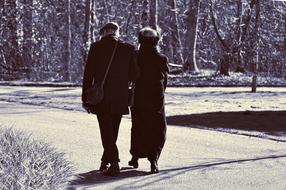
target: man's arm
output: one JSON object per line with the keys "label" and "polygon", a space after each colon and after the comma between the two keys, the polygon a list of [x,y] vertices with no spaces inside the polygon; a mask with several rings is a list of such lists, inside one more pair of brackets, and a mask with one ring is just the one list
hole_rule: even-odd
{"label": "man's arm", "polygon": [[93,63],[95,59],[95,44],[92,44],[90,47],[88,54],[88,55],[84,71],[83,81],[82,90],[82,101],[83,103],[86,102],[87,96],[86,98],[86,93],[85,93],[87,89],[88,89],[92,86],[94,75],[94,67]]}

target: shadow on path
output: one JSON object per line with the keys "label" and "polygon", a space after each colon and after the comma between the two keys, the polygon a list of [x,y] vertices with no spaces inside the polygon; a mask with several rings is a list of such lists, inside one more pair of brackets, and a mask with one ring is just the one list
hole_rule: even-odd
{"label": "shadow on path", "polygon": [[92,171],[85,173],[76,175],[77,179],[70,181],[69,186],[66,190],[76,190],[76,188],[104,183],[115,182],[113,181],[121,180],[125,178],[143,176],[145,177],[134,179],[130,185],[130,181],[125,184],[117,186],[114,190],[119,190],[128,188],[131,184],[133,189],[138,189],[143,188],[161,181],[170,179],[176,176],[182,175],[190,171],[210,168],[216,166],[226,165],[231,164],[247,162],[251,162],[263,160],[267,160],[281,158],[286,158],[286,154],[282,155],[271,155],[262,157],[242,159],[231,160],[219,161],[208,162],[195,165],[165,169],[160,170],[160,173],[151,175],[147,175],[151,173],[147,172],[134,170],[132,167],[126,168],[122,168],[121,172],[118,176],[114,177],[108,177],[104,176],[97,170]]}
{"label": "shadow on path", "polygon": [[78,174],[75,175],[75,179],[71,180],[69,183],[69,187],[66,188],[66,190],[73,190],[79,187],[81,187],[99,184],[112,182],[115,181],[122,180],[126,178],[142,176],[148,175],[151,173],[147,172],[134,170],[132,167],[122,167],[119,175],[113,177],[109,176],[104,176],[99,170],[95,170],[84,173]]}
{"label": "shadow on path", "polygon": [[178,168],[169,169],[161,170],[161,173],[172,172],[172,171],[183,170],[189,170],[202,169],[214,166],[224,165],[228,164],[237,163],[249,162],[253,161],[266,160],[280,158],[286,158],[286,154],[284,155],[273,155],[262,157],[246,159],[228,160],[219,162],[215,162],[203,163],[198,165],[182,167]]}
{"label": "shadow on path", "polygon": [[[238,163],[249,162],[257,161],[262,160],[266,160],[280,158],[286,158],[286,154],[284,155],[273,155],[262,157],[246,159],[229,160],[223,161],[208,162],[200,164],[190,166],[173,168],[167,169],[162,169],[159,174],[153,176],[142,178],[136,181],[132,181],[132,188],[136,189],[140,189],[159,182],[164,180],[167,181],[167,180],[176,176],[179,176],[191,171],[198,170],[207,169],[216,166],[232,164]],[[113,189],[115,190],[121,190],[125,189],[131,185],[129,184],[124,184],[126,185],[120,185]]]}
{"label": "shadow on path", "polygon": [[286,132],[286,111],[245,111],[241,112],[218,112],[198,114],[183,115],[175,116],[171,116],[167,118],[167,122],[169,125],[188,126],[197,125],[215,129],[219,128],[230,129],[244,130],[264,132],[268,134],[278,136],[284,133],[285,136]]}

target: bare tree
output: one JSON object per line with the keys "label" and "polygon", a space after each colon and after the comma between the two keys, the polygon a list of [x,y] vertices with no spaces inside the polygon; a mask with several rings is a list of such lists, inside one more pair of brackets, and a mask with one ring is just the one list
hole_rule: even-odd
{"label": "bare tree", "polygon": [[4,74],[10,70],[9,65],[7,64],[4,52],[4,46],[3,48],[4,38],[4,30],[5,26],[4,22],[6,18],[5,17],[4,10],[5,12],[5,1],[0,1],[0,67],[2,72],[1,73],[2,77],[4,77]]}
{"label": "bare tree", "polygon": [[141,19],[141,23],[142,27],[145,27],[149,25],[149,10],[148,8],[149,4],[149,0],[144,0],[143,3],[143,9]]}
{"label": "bare tree", "polygon": [[[234,47],[234,51],[236,51],[237,58],[236,65],[236,72],[243,72],[245,71],[243,61],[244,61],[242,53],[242,49],[246,40],[248,35],[248,31],[250,23],[251,17],[253,10],[254,6],[257,4],[257,0],[251,0],[250,5],[249,3],[249,8],[246,8],[246,10],[243,10],[243,5],[242,7],[243,2],[238,1],[238,10],[240,10],[240,16],[238,15],[239,20],[238,23],[239,32],[237,36],[237,45],[238,46]],[[243,16],[243,12],[246,12],[245,16],[244,14]]]}
{"label": "bare tree", "polygon": [[171,41],[173,53],[173,59],[174,63],[179,64],[183,64],[184,61],[183,60],[182,52],[183,48],[182,47],[180,35],[179,30],[179,26],[177,14],[177,9],[176,0],[169,0],[170,10],[171,18],[170,16],[171,21],[170,22],[172,26],[172,28],[170,28],[171,32]]}
{"label": "bare tree", "polygon": [[185,48],[186,52],[185,55],[188,56],[184,59],[186,60],[184,64],[184,70],[186,70],[194,72],[198,72],[198,69],[196,59],[196,50],[198,30],[199,18],[200,4],[201,0],[189,0],[187,14],[187,23],[186,50]]}
{"label": "bare tree", "polygon": [[255,5],[258,0],[251,0],[251,1],[245,15],[241,15],[242,11],[241,10],[242,8],[240,4],[244,2],[238,1],[237,11],[240,15],[238,19],[238,31],[237,38],[232,40],[230,43],[229,40],[224,39],[220,33],[220,29],[218,27],[216,14],[214,12],[214,0],[210,0],[210,8],[211,18],[214,30],[217,37],[222,47],[223,51],[222,59],[220,65],[220,74],[227,75],[229,75],[229,69],[231,64],[237,64],[237,69],[235,70],[239,72],[244,71],[244,70],[241,63],[242,58],[241,57],[241,51],[248,34],[248,30],[252,13],[254,5]]}
{"label": "bare tree", "polygon": [[230,69],[241,71],[248,69],[258,76],[258,72],[266,72],[271,76],[285,77],[286,44],[285,23],[286,1],[232,0],[221,1],[217,0],[209,0],[205,1],[199,0],[140,0],[86,0],[80,1],[72,0],[60,1],[20,0],[0,0],[0,61],[1,79],[16,79],[25,78],[55,81],[68,81],[77,82],[81,81],[81,73],[87,50],[89,44],[99,37],[97,33],[101,26],[111,20],[119,23],[122,29],[121,33],[123,39],[133,44],[137,44],[138,29],[144,26],[150,26],[156,29],[162,28],[161,51],[168,56],[170,62],[180,64],[188,71],[198,71],[198,55],[200,59],[200,68],[213,69],[218,65],[220,69],[220,73],[228,75]]}
{"label": "bare tree", "polygon": [[86,60],[87,56],[87,50],[91,40],[91,33],[90,35],[91,27],[91,22],[92,6],[91,8],[92,3],[91,0],[85,0],[85,17],[84,28],[83,37],[84,47],[84,51],[83,60]]}
{"label": "bare tree", "polygon": [[134,0],[132,0],[131,5],[130,11],[126,22],[125,29],[125,35],[127,35],[130,25],[130,22],[133,15],[134,17],[134,10],[136,3],[136,1]]}
{"label": "bare tree", "polygon": [[283,50],[284,60],[284,64],[282,66],[282,77],[285,78],[286,70],[286,12],[284,15],[284,42],[283,46],[284,44]]}
{"label": "bare tree", "polygon": [[32,50],[33,44],[32,40],[33,32],[33,14],[32,9],[33,5],[33,1],[29,0],[23,0],[23,48],[22,57],[23,63],[25,67],[25,71],[27,75],[28,80],[31,76],[30,76],[33,65],[32,61]]}
{"label": "bare tree", "polygon": [[91,15],[90,17],[91,21],[90,34],[91,42],[94,42],[95,40],[95,33],[94,28],[97,24],[98,26],[97,19],[95,9],[96,9],[95,0],[91,0]]}
{"label": "bare tree", "polygon": [[[6,40],[2,44],[4,58],[7,64],[8,63],[9,64],[8,71],[11,75],[14,71],[18,71],[22,69],[22,62],[19,49],[17,30],[18,30],[17,21],[17,14],[18,12],[17,7],[16,0],[6,0],[3,5],[3,17],[5,18],[4,23],[5,27],[1,29],[3,29],[2,34],[2,38]],[[17,74],[13,74],[11,78],[16,78],[20,76]]]}
{"label": "bare tree", "polygon": [[254,29],[256,36],[255,41],[256,41],[255,45],[256,55],[256,60],[254,61],[253,70],[252,86],[252,91],[253,93],[256,92],[257,84],[257,73],[259,62],[259,39],[260,41],[259,34],[259,30],[260,12],[260,4],[259,0],[256,0],[255,3],[256,7],[255,20],[255,29]]}
{"label": "bare tree", "polygon": [[63,79],[66,81],[71,81],[70,71],[71,59],[71,4],[70,0],[68,0],[67,3],[67,8],[65,16],[66,17],[65,30],[66,31],[64,36],[63,37],[64,46],[63,55],[63,61],[64,59],[63,66]]}
{"label": "bare tree", "polygon": [[158,21],[158,1],[156,0],[151,0],[149,5],[150,9],[149,8],[150,12],[149,10],[150,14],[150,18],[149,23],[150,27],[154,28],[152,29],[157,29]]}
{"label": "bare tree", "polygon": [[106,0],[103,1],[104,8],[106,12],[105,18],[106,16],[107,20],[106,22],[110,22],[111,20],[111,16],[109,10],[109,6],[107,4]]}

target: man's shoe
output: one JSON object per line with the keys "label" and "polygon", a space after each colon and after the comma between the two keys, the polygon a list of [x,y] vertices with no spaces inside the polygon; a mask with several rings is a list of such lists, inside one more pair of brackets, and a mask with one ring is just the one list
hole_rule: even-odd
{"label": "man's shoe", "polygon": [[99,171],[103,172],[103,171],[108,169],[108,164],[110,163],[106,162],[101,162],[101,164],[99,170]]}
{"label": "man's shoe", "polygon": [[133,166],[133,168],[138,168],[139,164],[138,163],[138,158],[134,157],[132,157],[131,161],[128,162],[129,167],[130,166]]}
{"label": "man's shoe", "polygon": [[157,161],[150,161],[151,165],[151,174],[159,173],[159,171]]}
{"label": "man's shoe", "polygon": [[114,176],[119,174],[120,172],[120,168],[118,163],[112,163],[110,167],[104,171],[103,170],[103,175],[110,176]]}

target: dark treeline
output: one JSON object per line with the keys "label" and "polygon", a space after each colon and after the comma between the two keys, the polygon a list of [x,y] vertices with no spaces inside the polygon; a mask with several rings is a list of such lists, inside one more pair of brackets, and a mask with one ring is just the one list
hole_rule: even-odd
{"label": "dark treeline", "polygon": [[246,72],[262,72],[272,76],[285,77],[286,69],[286,2],[282,1],[250,0],[117,0],[67,0],[63,1],[47,0],[43,1],[37,0],[0,0],[0,71],[2,80],[17,80],[22,79],[34,81],[62,81],[81,82],[86,56],[90,43],[98,39],[98,32],[101,26],[109,21],[117,21],[120,25],[121,38],[137,46],[137,32],[144,26],[150,26],[161,31],[162,38],[159,49],[169,57],[171,63],[181,65],[184,72],[196,73],[201,69],[208,69],[217,70],[221,74],[228,75],[229,71]]}

